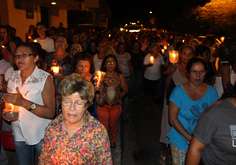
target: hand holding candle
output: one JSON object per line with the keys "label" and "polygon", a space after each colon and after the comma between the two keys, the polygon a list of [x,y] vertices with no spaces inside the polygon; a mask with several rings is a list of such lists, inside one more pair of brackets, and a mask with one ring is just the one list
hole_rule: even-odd
{"label": "hand holding candle", "polygon": [[95,71],[95,78],[94,79],[97,87],[101,85],[104,80],[106,73],[106,72],[99,71]]}
{"label": "hand holding candle", "polygon": [[179,52],[175,50],[170,50],[169,53],[169,61],[174,64],[178,63],[179,59]]}
{"label": "hand holding candle", "polygon": [[13,104],[9,103],[5,103],[5,110],[4,108],[3,113],[2,115],[5,120],[9,121],[13,121],[17,120],[19,116],[19,113],[16,105],[15,107]]}

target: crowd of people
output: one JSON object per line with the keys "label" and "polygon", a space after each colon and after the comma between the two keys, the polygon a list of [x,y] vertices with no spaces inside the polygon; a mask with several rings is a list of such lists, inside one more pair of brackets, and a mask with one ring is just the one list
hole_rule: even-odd
{"label": "crowd of people", "polygon": [[[25,43],[16,34],[16,29],[10,26],[0,26],[0,74],[5,76],[1,83],[2,101],[12,104],[18,111],[19,117],[14,120],[10,120],[3,115],[2,130],[12,131],[13,138],[18,164],[34,164],[35,155],[39,160],[39,164],[112,164],[111,149],[116,149],[116,139],[118,127],[118,121],[122,113],[126,116],[130,115],[130,103],[139,97],[137,91],[139,87],[143,87],[141,91],[150,100],[146,109],[157,108],[158,102],[164,100],[161,125],[160,143],[163,143],[163,148],[160,154],[159,162],[163,165],[167,163],[166,157],[169,151],[171,156],[169,161],[174,165],[189,164],[236,164],[236,91],[234,86],[236,81],[236,49],[233,41],[229,36],[219,44],[215,35],[209,35],[201,42],[189,34],[182,34],[162,30],[154,31],[141,31],[137,33],[124,33],[114,30],[105,30],[101,31],[78,29],[65,29],[61,23],[58,28],[50,27],[48,30],[43,22],[38,22],[35,26],[31,24],[25,36]],[[170,53],[173,49],[179,53],[178,63],[170,63]],[[4,150],[1,145],[1,164],[7,164],[8,161]],[[7,112],[2,105],[3,114]]]}

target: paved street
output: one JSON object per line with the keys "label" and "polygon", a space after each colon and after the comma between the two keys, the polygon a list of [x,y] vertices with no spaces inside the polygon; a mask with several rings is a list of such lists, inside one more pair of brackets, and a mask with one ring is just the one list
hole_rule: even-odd
{"label": "paved street", "polygon": [[[130,104],[131,116],[127,117],[128,118],[123,118],[122,123],[122,140],[123,146],[122,161],[122,165],[133,165],[131,164],[140,165],[159,165],[159,157],[161,152],[162,146],[159,142],[160,132],[160,128],[162,109],[162,100],[158,103],[157,107],[152,107],[151,109],[147,109],[148,103],[148,98],[143,95],[136,100],[135,100]],[[167,161],[167,165],[170,163]]]}

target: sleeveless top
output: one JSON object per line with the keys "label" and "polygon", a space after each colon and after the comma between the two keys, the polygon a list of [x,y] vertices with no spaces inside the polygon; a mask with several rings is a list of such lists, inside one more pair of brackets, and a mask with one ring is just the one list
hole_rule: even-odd
{"label": "sleeveless top", "polygon": [[172,78],[176,86],[180,85],[187,82],[189,80],[187,78],[183,77],[180,73],[178,69],[178,66],[177,68],[173,75],[172,74]]}
{"label": "sleeveless top", "polygon": [[[222,77],[217,77],[216,75],[215,82],[215,88],[217,92],[219,97],[221,97],[224,92],[224,91],[222,83]],[[232,65],[228,65],[230,66],[230,81],[232,85],[234,85],[236,81],[236,75],[234,71],[231,66]],[[228,63],[228,61],[223,61],[220,63]]]}
{"label": "sleeveless top", "polygon": [[[47,78],[50,74],[40,69],[36,66],[32,74],[25,80],[24,84],[22,84],[21,74],[20,70],[13,71],[9,69],[6,74],[6,78],[4,78],[8,81],[7,88],[7,92],[10,93],[16,93],[16,88],[18,87],[20,92],[22,95],[22,97],[39,105],[40,105],[44,106],[43,97],[42,99],[42,94]],[[40,142],[43,138],[45,129],[47,126],[51,121],[50,119],[47,119],[39,117],[26,109],[20,106],[15,106],[18,108],[19,112],[19,117],[17,121],[11,122],[11,128],[16,141],[22,141],[29,145],[34,145]]]}
{"label": "sleeveless top", "polygon": [[[103,85],[103,90],[107,98],[107,88],[110,87],[115,87],[115,96],[119,95],[121,91],[121,85],[120,76],[117,72],[117,76],[119,77],[105,77],[105,79]],[[120,98],[119,100],[118,100],[114,103],[115,104],[109,105],[107,101],[104,103],[107,105],[112,106],[121,105],[122,103]]]}

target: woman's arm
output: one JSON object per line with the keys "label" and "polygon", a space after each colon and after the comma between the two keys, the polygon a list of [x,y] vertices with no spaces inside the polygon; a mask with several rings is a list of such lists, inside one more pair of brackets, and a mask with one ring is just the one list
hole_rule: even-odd
{"label": "woman's arm", "polygon": [[178,115],[180,108],[171,101],[169,103],[169,121],[171,124],[175,129],[177,131],[189,141],[191,140],[192,136],[189,134],[188,133],[178,119]]}
{"label": "woman's arm", "polygon": [[165,89],[166,91],[169,86],[172,76],[176,70],[177,68],[177,66],[173,64],[170,64],[166,70],[164,74],[167,75],[168,75],[166,79],[165,85]]}
{"label": "woman's arm", "polygon": [[11,53],[14,55],[15,55],[15,51],[16,47],[15,43],[11,41],[9,44],[9,45],[11,49]]}
{"label": "woman's arm", "polygon": [[227,64],[223,64],[223,66],[222,64],[220,68],[220,72],[222,79],[222,84],[224,91],[227,90],[227,86],[225,85],[230,84],[231,84],[230,77],[230,66]]}
{"label": "woman's arm", "polygon": [[[55,115],[55,88],[51,76],[48,76],[42,93],[43,103],[44,101],[44,106],[36,104],[36,108],[35,109],[30,111],[31,112],[38,116],[38,117],[50,119],[53,119]],[[11,103],[14,105],[20,106],[28,110],[30,109],[30,105],[34,102],[24,99],[19,91],[18,87],[17,90],[16,88],[17,93],[7,93],[3,95],[2,99],[6,102]]]}
{"label": "woman's arm", "polygon": [[206,146],[199,141],[195,136],[193,136],[191,141],[190,146],[187,152],[186,159],[186,165],[198,165],[200,161],[201,157],[201,153]]}
{"label": "woman's arm", "polygon": [[128,94],[128,87],[126,81],[126,80],[123,74],[120,74],[121,85],[122,91],[118,96],[119,98],[117,99],[122,98]]}

